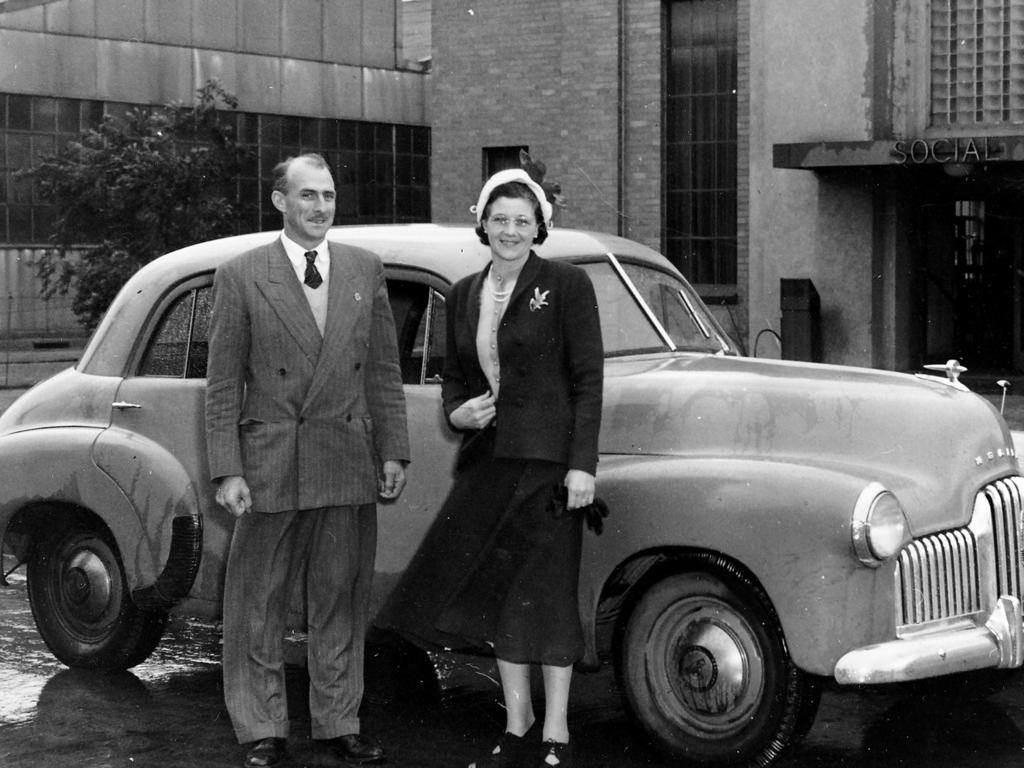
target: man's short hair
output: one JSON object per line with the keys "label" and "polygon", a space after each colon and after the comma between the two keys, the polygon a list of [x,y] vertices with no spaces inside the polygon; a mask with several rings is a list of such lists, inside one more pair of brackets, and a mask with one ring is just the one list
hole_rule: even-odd
{"label": "man's short hair", "polygon": [[305,161],[317,168],[331,170],[326,160],[319,153],[304,153],[297,156],[291,156],[280,162],[273,168],[273,182],[272,189],[283,194],[287,194],[287,173],[292,163],[300,160]]}

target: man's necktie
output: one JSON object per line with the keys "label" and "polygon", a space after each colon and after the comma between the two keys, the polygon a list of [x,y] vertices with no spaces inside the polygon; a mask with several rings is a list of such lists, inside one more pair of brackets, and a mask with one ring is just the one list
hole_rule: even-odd
{"label": "man's necktie", "polygon": [[322,284],[323,280],[319,272],[314,263],[317,255],[317,251],[306,251],[305,256],[307,264],[304,276],[304,283],[312,289],[316,289]]}

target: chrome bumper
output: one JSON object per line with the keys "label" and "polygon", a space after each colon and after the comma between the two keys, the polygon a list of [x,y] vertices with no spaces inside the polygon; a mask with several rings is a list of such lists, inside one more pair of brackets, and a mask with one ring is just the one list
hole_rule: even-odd
{"label": "chrome bumper", "polygon": [[1005,596],[1000,598],[984,626],[943,631],[904,638],[856,649],[839,658],[834,671],[835,679],[841,684],[880,684],[910,681],[987,668],[1017,668],[1024,662],[1024,628],[1020,602],[1016,597]]}

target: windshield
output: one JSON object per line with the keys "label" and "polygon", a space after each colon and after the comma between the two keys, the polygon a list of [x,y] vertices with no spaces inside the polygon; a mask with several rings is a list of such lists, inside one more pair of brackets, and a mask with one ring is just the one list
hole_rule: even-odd
{"label": "windshield", "polygon": [[[620,265],[651,313],[671,339],[677,350],[712,353],[733,352],[732,346],[704,306],[682,281],[670,274],[646,265],[624,262]],[[591,278],[598,301],[606,357],[666,351],[670,348],[610,261],[580,263]]]}
{"label": "windshield", "polygon": [[673,341],[677,350],[701,352],[733,352],[733,345],[718,325],[714,318],[694,292],[682,281],[673,275],[646,265],[620,261],[623,270]]}
{"label": "windshield", "polygon": [[579,264],[589,275],[595,291],[599,309],[605,356],[614,356],[652,352],[663,352],[669,349],[610,263],[606,261]]}

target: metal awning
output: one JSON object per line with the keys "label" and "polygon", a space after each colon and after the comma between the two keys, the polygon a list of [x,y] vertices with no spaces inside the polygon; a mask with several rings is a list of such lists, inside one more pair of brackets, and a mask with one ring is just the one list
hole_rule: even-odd
{"label": "metal awning", "polygon": [[956,136],[858,141],[831,141],[800,143],[782,143],[773,145],[773,168],[815,170],[873,167],[910,167],[922,165],[966,165],[996,163],[1024,162],[1024,135],[1002,136]]}

